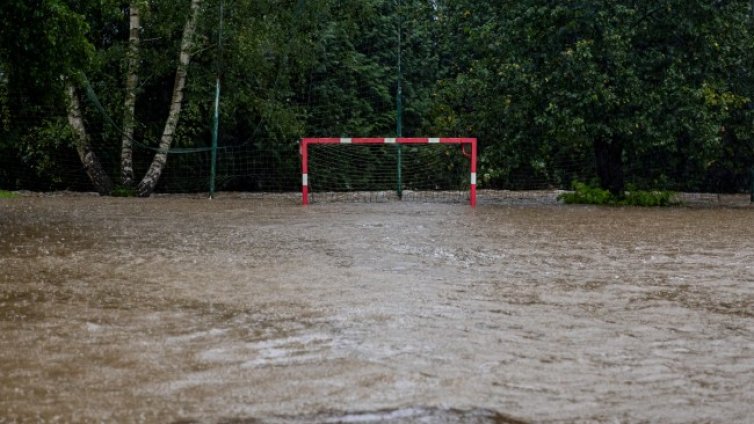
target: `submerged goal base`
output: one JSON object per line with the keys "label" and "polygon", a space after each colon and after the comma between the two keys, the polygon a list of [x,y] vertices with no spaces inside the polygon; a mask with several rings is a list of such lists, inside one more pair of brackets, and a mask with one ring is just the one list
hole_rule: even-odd
{"label": "submerged goal base", "polygon": [[[309,204],[309,189],[310,185],[309,176],[309,146],[314,145],[343,145],[343,148],[348,148],[349,145],[430,145],[434,144],[455,145],[460,145],[464,153],[464,155],[468,157],[470,173],[469,178],[469,203],[472,207],[476,206],[477,166],[477,138],[400,138],[302,138],[300,145],[301,164],[302,174],[302,204],[305,205]],[[465,149],[467,145],[470,151],[467,153]]]}

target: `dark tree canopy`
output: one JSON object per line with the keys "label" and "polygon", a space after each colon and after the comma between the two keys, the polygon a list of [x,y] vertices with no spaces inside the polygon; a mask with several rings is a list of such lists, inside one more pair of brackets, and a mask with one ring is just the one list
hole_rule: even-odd
{"label": "dark tree canopy", "polygon": [[[480,141],[480,185],[493,188],[568,187],[573,179],[589,180],[619,195],[629,186],[685,190],[746,191],[754,158],[753,105],[754,93],[754,21],[751,1],[647,0],[490,1],[486,0],[224,0],[222,48],[218,42],[220,0],[204,1],[174,148],[202,149],[208,145],[215,77],[220,76],[223,85],[220,146],[241,146],[273,164],[251,174],[274,168],[291,179],[278,179],[278,189],[296,189],[297,139],[303,136],[389,136],[396,132],[396,97],[400,51],[404,135],[477,136]],[[65,117],[61,78],[75,78],[89,95],[83,104],[86,123],[106,168],[116,176],[128,35],[128,1],[6,0],[0,6],[0,102],[0,187],[41,189],[62,188],[88,189],[70,151],[73,141]],[[143,12],[134,138],[143,151],[133,161],[143,168],[159,138],[171,96],[182,29],[190,1],[139,0]],[[253,190],[269,188],[256,177],[237,182],[234,188]],[[167,166],[174,172],[189,176],[194,163],[174,161]],[[243,158],[248,170],[259,160]]]}

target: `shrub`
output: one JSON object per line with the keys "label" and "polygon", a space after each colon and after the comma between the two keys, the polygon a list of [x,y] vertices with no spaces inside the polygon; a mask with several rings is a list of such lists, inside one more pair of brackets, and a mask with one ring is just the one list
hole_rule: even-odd
{"label": "shrub", "polygon": [[565,204],[581,204],[610,205],[623,206],[621,205],[650,207],[655,206],[667,206],[672,205],[673,193],[668,191],[653,191],[631,190],[625,193],[624,198],[619,198],[613,195],[609,191],[596,187],[590,186],[582,182],[574,181],[572,184],[573,192],[569,193],[564,193],[558,196],[558,200],[562,200]]}
{"label": "shrub", "polygon": [[136,197],[137,193],[135,189],[129,187],[117,186],[112,190],[111,195],[111,196],[116,197]]}
{"label": "shrub", "polygon": [[558,200],[562,200],[567,204],[594,204],[599,205],[612,204],[615,200],[610,192],[597,187],[593,187],[581,182],[575,181],[572,183],[573,193],[564,193],[558,196]]}
{"label": "shrub", "polygon": [[0,199],[5,199],[17,197],[17,196],[15,193],[3,190],[0,190]]}
{"label": "shrub", "polygon": [[626,193],[626,197],[621,202],[621,204],[636,206],[667,206],[671,205],[673,194],[667,191],[631,191]]}

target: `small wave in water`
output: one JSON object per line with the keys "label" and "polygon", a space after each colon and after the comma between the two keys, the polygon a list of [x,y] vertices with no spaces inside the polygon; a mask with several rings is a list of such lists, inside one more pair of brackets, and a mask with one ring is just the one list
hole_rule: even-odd
{"label": "small wave in water", "polygon": [[[469,424],[522,424],[526,422],[518,420],[495,411],[483,409],[466,410],[427,408],[403,408],[405,409],[371,411],[367,412],[328,412],[315,415],[266,417],[262,418],[228,418],[218,421],[219,424],[285,423],[356,424],[384,423],[392,424],[415,423],[448,424],[460,423]],[[181,424],[193,423],[189,421],[181,421]]]}

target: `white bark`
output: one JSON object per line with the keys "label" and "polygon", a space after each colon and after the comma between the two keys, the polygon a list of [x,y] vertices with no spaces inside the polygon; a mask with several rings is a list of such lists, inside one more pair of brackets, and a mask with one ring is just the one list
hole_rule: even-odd
{"label": "white bark", "polygon": [[113,186],[111,179],[103,169],[99,160],[92,148],[83,120],[77,91],[72,83],[68,80],[65,87],[66,101],[68,116],[68,121],[74,133],[76,149],[83,166],[86,172],[97,192],[101,195],[110,195]]}
{"label": "white bark", "polygon": [[124,106],[124,111],[122,135],[121,164],[121,183],[128,188],[134,184],[133,158],[133,136],[135,124],[135,115],[136,89],[138,84],[140,29],[140,10],[137,1],[132,1],[129,6],[129,41],[127,55],[126,88]]}
{"label": "white bark", "polygon": [[152,193],[164,169],[167,159],[167,153],[172,143],[180,115],[189,62],[190,62],[197,20],[200,12],[201,0],[192,0],[190,15],[184,27],[179,58],[169,113],[165,124],[158,151],[155,155],[150,167],[136,189],[140,197],[147,197]]}

